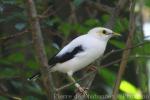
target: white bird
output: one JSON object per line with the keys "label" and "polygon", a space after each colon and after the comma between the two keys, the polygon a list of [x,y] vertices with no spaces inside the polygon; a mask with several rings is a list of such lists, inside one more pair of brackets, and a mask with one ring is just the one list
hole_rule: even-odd
{"label": "white bird", "polygon": [[[72,82],[74,82],[76,87],[80,90],[78,91],[84,92],[84,90],[75,80],[72,75],[73,75],[73,73],[87,66],[93,62],[100,57],[102,57],[103,54],[106,48],[107,43],[110,38],[114,36],[120,36],[120,34],[116,33],[109,29],[102,27],[97,27],[88,31],[88,33],[84,35],[82,35],[78,37],[73,40],[60,51],[57,55],[53,57],[49,60],[50,72],[58,71],[64,73],[65,73],[68,75]],[[40,76],[40,73],[38,73],[29,78],[29,80],[32,80]]]}

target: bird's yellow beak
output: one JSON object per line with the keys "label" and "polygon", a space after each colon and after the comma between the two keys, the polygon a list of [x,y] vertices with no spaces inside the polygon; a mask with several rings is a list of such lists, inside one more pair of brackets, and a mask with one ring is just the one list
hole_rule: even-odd
{"label": "bird's yellow beak", "polygon": [[121,34],[114,32],[113,31],[113,35],[116,36],[121,36]]}

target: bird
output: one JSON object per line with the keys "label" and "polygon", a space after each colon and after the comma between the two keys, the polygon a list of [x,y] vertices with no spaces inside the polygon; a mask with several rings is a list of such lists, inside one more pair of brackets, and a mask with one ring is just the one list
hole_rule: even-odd
{"label": "bird", "polygon": [[[93,28],[87,32],[87,34],[82,35],[74,39],[68,44],[62,48],[62,50],[55,55],[50,59],[48,63],[49,65],[49,71],[52,72],[58,71],[59,72],[67,74],[69,78],[74,84],[77,89],[79,89],[79,91],[84,93],[86,91],[79,85],[81,84],[77,83],[73,76],[74,73],[82,69],[90,64],[99,58],[103,56],[105,50],[109,39],[112,37],[117,36],[121,36],[121,35],[115,32],[114,32],[110,29],[103,27],[95,27]],[[27,80],[33,80],[40,76],[41,75],[39,71]]]}

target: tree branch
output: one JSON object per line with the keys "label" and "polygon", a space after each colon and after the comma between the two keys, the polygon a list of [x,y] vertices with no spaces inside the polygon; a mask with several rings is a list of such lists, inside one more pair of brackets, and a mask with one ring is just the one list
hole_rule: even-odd
{"label": "tree branch", "polygon": [[150,43],[149,41],[146,41],[139,43],[132,46],[128,48],[119,49],[115,50],[112,50],[104,55],[101,59],[101,60],[105,59],[111,55],[111,54],[123,51],[136,48],[148,43]]}
{"label": "tree branch", "polygon": [[[105,59],[111,55],[111,54],[123,51],[124,50],[126,50],[133,49],[146,44],[149,43],[150,43],[149,41],[145,41],[147,42],[142,42],[130,47],[130,48],[119,49],[117,50],[113,50],[104,55],[101,60]],[[120,62],[122,59],[121,59],[122,58],[118,59],[103,65],[101,65],[101,68],[107,67],[116,63]],[[56,89],[56,91],[61,91],[65,89],[74,84],[75,83],[70,83],[68,84],[67,84],[63,86],[59,87],[61,88]],[[88,76],[94,73],[87,73],[87,74],[83,76],[83,77],[76,81],[79,82],[83,80],[87,77],[90,77]],[[144,57],[149,58],[149,56],[145,55],[141,55],[143,56],[140,55],[138,56],[134,56],[131,58]],[[128,57],[127,59],[123,59],[124,60],[128,60]]]}
{"label": "tree branch", "polygon": [[107,12],[105,13],[111,14],[112,13],[114,8],[112,7],[110,7],[106,5],[100,3],[96,3],[92,1],[89,1],[87,2],[89,6],[91,6],[101,12],[102,11]]}
{"label": "tree branch", "polygon": [[[113,92],[112,96],[112,100],[116,100],[117,98],[117,96],[121,80],[122,77],[125,70],[125,68],[127,64],[127,60],[123,60],[126,59],[128,59],[130,53],[130,49],[126,50],[124,50],[122,58],[120,65],[120,67],[117,77]],[[132,40],[135,29],[135,18],[134,20],[135,16],[134,10],[135,4],[135,0],[131,0],[130,11],[131,9],[130,14],[130,20],[129,29],[129,33],[128,38],[126,44],[126,48],[131,48]]]}
{"label": "tree branch", "polygon": [[[60,7],[56,9],[56,10],[49,13],[48,12],[52,7],[51,6],[46,9],[42,14],[37,16],[37,18],[42,19],[46,18],[52,15],[54,15],[60,10],[64,7],[65,7],[65,4],[61,5],[60,6]],[[47,15],[47,13],[48,13],[48,14]]]}
{"label": "tree branch", "polygon": [[28,30],[26,28],[24,31],[16,33],[17,34],[8,35],[10,36],[5,36],[0,38],[0,42],[1,42],[14,38],[18,36],[20,36],[28,32]]}
{"label": "tree branch", "polygon": [[33,42],[34,47],[37,58],[38,61],[41,69],[42,75],[43,84],[44,84],[47,94],[49,100],[55,100],[54,96],[55,94],[55,90],[51,74],[49,73],[48,72],[48,62],[44,48],[43,38],[42,35],[40,26],[39,21],[39,19],[37,17],[37,13],[35,5],[33,0],[27,0],[28,8],[29,20],[30,18],[29,22],[31,26],[31,30],[32,34]]}
{"label": "tree branch", "polygon": [[115,8],[112,10],[111,15],[109,19],[109,20],[105,26],[106,27],[110,29],[114,29],[113,28],[115,24],[116,20],[118,17],[120,13],[125,6],[127,4],[128,0],[119,0]]}
{"label": "tree branch", "polygon": [[[126,4],[128,0],[119,0],[117,5],[116,6],[113,10],[112,12],[111,10],[111,16],[107,24],[106,23],[106,27],[110,28],[111,29],[114,27],[116,20],[122,10],[125,6],[125,4]],[[81,82],[81,86],[86,87],[89,88],[91,87],[91,83],[92,83],[96,75],[96,73],[92,74],[94,75],[90,75],[93,77],[90,77],[87,79]],[[82,100],[85,100],[86,98],[86,97],[81,95],[81,94],[78,93],[74,96],[77,97],[81,97],[78,99]],[[87,72],[83,73],[85,76],[86,73]],[[87,87],[87,83],[88,85],[88,87]],[[76,100],[76,98],[73,99]],[[89,82],[89,85],[88,83]]]}
{"label": "tree branch", "polygon": [[[81,78],[76,81],[76,82],[80,82],[91,76],[94,72],[95,74],[95,71],[91,71],[93,72],[90,72],[85,75]],[[74,85],[73,81],[72,83],[67,84],[55,90],[57,91],[61,91],[67,88],[72,85]]]}

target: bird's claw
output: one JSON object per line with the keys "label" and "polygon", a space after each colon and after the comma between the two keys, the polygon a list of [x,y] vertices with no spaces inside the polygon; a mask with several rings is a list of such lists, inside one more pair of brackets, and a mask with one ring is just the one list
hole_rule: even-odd
{"label": "bird's claw", "polygon": [[87,71],[97,71],[97,67],[93,66],[91,66],[87,68]]}
{"label": "bird's claw", "polygon": [[80,94],[88,96],[87,92],[88,88],[86,88],[78,87],[77,91],[75,91],[80,93]]}

